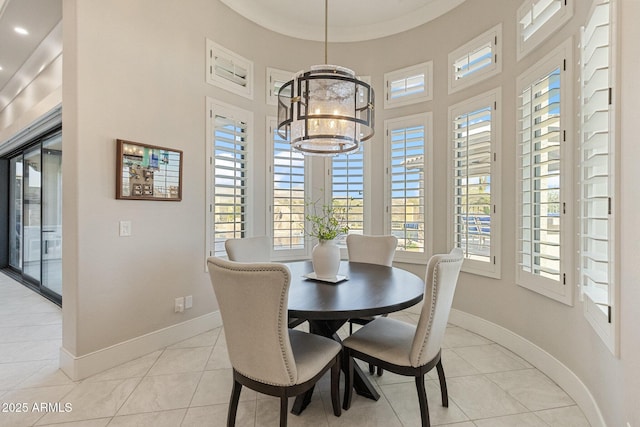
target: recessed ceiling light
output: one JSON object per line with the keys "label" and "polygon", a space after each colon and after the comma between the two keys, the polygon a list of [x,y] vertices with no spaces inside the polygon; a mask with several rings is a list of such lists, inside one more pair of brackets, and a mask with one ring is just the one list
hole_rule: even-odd
{"label": "recessed ceiling light", "polygon": [[27,35],[30,33],[27,30],[21,27],[14,27],[14,31],[19,34],[23,35]]}

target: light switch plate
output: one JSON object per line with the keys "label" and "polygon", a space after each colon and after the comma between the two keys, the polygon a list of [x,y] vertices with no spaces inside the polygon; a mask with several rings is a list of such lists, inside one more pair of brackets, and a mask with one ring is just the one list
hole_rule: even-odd
{"label": "light switch plate", "polygon": [[131,235],[131,221],[120,221],[119,224],[119,236],[124,237],[132,236]]}

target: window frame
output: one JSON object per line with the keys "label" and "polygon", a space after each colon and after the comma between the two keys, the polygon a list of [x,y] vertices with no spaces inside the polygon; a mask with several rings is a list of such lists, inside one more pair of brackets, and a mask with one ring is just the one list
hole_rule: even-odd
{"label": "window frame", "polygon": [[[558,202],[562,209],[559,213],[560,229],[560,250],[559,254],[560,276],[558,281],[524,271],[520,265],[520,236],[524,229],[521,223],[523,197],[522,193],[523,179],[520,171],[521,131],[517,128],[517,177],[516,190],[517,194],[516,223],[518,230],[516,237],[516,284],[569,306],[573,306],[574,292],[573,286],[574,238],[573,216],[570,209],[574,206],[573,187],[575,182],[573,176],[573,152],[574,148],[573,135],[573,75],[573,38],[569,37],[556,48],[516,78],[516,96],[521,97],[524,89],[547,77],[557,69],[560,68],[560,124],[559,137],[564,139],[560,145],[560,198]],[[521,123],[519,107],[516,106],[517,124]]]}
{"label": "window frame", "polygon": [[[502,71],[502,24],[500,23],[451,52],[448,56],[448,64],[449,68],[448,77],[448,93],[451,94],[494,76],[498,74]],[[464,78],[456,79],[455,63],[465,56],[468,56],[487,44],[491,44],[491,52],[492,56],[491,65],[484,67]]]}
{"label": "window frame", "polygon": [[422,113],[385,120],[384,125],[385,144],[384,149],[385,180],[384,191],[384,234],[392,234],[392,195],[391,171],[392,167],[392,149],[391,130],[420,126],[424,126],[424,155],[426,159],[423,173],[424,205],[424,252],[408,252],[398,248],[395,253],[394,261],[415,264],[426,264],[433,251],[433,123],[433,112],[428,112]]}
{"label": "window frame", "polygon": [[215,214],[214,186],[213,181],[215,174],[214,168],[215,126],[215,117],[219,115],[229,118],[246,121],[246,136],[247,156],[245,169],[247,186],[246,191],[245,227],[243,237],[249,237],[253,235],[254,223],[254,217],[252,208],[254,201],[253,181],[255,178],[253,173],[254,139],[253,127],[254,123],[254,112],[207,97],[206,102],[206,129],[207,133],[206,144],[206,193],[205,234],[206,238],[205,247],[205,270],[206,268],[206,257],[215,256],[215,242],[212,237],[215,232],[215,224],[213,218]]}
{"label": "window frame", "polygon": [[490,147],[491,157],[490,184],[491,210],[490,214],[491,222],[489,262],[470,259],[465,256],[462,268],[465,272],[497,279],[501,279],[501,234],[501,210],[502,177],[501,170],[501,142],[502,124],[501,115],[502,91],[500,87],[499,87],[458,103],[449,107],[448,160],[448,217],[448,248],[455,247],[454,233],[456,224],[455,219],[456,206],[454,202],[455,192],[454,154],[455,124],[456,117],[474,112],[480,109],[488,107],[492,108],[491,119],[491,138]]}
{"label": "window frame", "polygon": [[[433,99],[433,61],[428,61],[422,63],[388,72],[384,74],[384,86],[385,90],[384,103],[384,109],[394,108],[429,101]],[[424,91],[418,93],[400,96],[394,100],[391,96],[391,84],[396,81],[405,80],[420,74],[421,72],[424,76]]]}
{"label": "window frame", "polygon": [[[252,61],[209,39],[206,39],[206,82],[230,92],[252,100],[254,99],[254,65]],[[246,86],[234,83],[230,80],[222,77],[215,72],[215,57],[217,56],[227,59],[229,62],[238,64],[245,68],[247,73],[245,80],[247,82]]]}
{"label": "window frame", "polygon": [[[305,259],[309,257],[311,253],[310,239],[306,236],[305,231],[307,224],[305,219],[303,232],[304,246],[302,249],[280,250],[275,250],[274,211],[273,193],[274,191],[274,181],[273,177],[275,172],[273,168],[274,162],[274,134],[277,128],[277,118],[273,116],[268,116],[266,120],[266,139],[267,143],[266,154],[266,170],[268,174],[268,178],[266,183],[267,205],[268,205],[266,221],[271,242],[270,248],[271,260],[278,261],[282,261],[296,259]],[[304,194],[309,194],[311,186],[312,168],[312,163],[308,156],[304,156]],[[308,210],[306,206],[307,199],[305,198],[305,217]]]}
{"label": "window frame", "polygon": [[535,30],[525,40],[521,23],[526,14],[531,13],[536,4],[545,0],[525,0],[518,9],[516,16],[516,40],[517,60],[519,61],[535,49],[539,45],[561,28],[568,21],[572,18],[574,11],[574,0],[552,0],[560,3],[561,8]]}

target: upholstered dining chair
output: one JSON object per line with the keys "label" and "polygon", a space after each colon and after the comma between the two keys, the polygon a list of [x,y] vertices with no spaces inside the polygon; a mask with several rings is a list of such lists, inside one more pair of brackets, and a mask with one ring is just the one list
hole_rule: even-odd
{"label": "upholstered dining chair", "polygon": [[211,256],[208,260],[208,269],[221,314],[228,352],[233,371],[233,386],[229,406],[227,426],[234,426],[242,386],[246,386],[255,391],[280,398],[280,426],[285,427],[287,423],[288,397],[298,396],[311,388],[331,368],[331,395],[334,413],[338,417],[341,413],[339,393],[341,344],[327,338],[288,328],[287,321],[288,294],[291,276],[288,268],[284,264],[270,263],[239,263]]}
{"label": "upholstered dining chair", "polygon": [[391,318],[380,317],[361,328],[343,341],[344,354],[348,367],[346,376],[343,409],[349,409],[351,404],[353,381],[353,357],[383,368],[399,375],[414,376],[416,385],[423,427],[430,426],[429,416],[424,377],[427,372],[436,367],[439,379],[443,406],[448,408],[448,395],[445,376],[441,358],[441,349],[459,273],[463,262],[463,252],[457,247],[448,254],[433,255],[428,262],[425,284],[424,302],[417,326]]}
{"label": "upholstered dining chair", "polygon": [[255,237],[228,239],[225,242],[225,249],[229,260],[239,262],[266,262],[270,261],[270,238],[267,236],[259,236]]}
{"label": "upholstered dining chair", "polygon": [[[397,238],[392,235],[368,235],[348,234],[346,241],[349,261],[374,264],[383,265],[388,267],[392,266],[394,256],[397,245]],[[364,325],[374,320],[376,316],[370,316],[366,317],[356,318],[349,320],[349,329],[350,335],[353,331],[353,324]],[[370,364],[369,369],[370,373],[374,374],[374,365]],[[382,375],[382,369],[378,367],[378,376]]]}
{"label": "upholstered dining chair", "polygon": [[[254,237],[227,239],[225,242],[225,249],[229,260],[237,262],[270,262],[270,247],[271,239],[267,236],[258,236]],[[305,319],[289,318],[288,324],[290,328],[294,328],[305,322]]]}

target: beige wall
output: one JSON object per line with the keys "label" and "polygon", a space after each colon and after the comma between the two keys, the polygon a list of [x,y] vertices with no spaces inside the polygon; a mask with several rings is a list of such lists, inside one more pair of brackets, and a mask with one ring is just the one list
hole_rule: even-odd
{"label": "beige wall", "polygon": [[[295,71],[323,61],[322,44],[284,38],[247,22],[216,1],[200,0],[128,1],[64,0],[64,225],[64,318],[63,347],[77,358],[202,315],[217,308],[204,268],[205,236],[205,97],[209,96],[254,111],[255,158],[262,159],[265,152],[264,119],[276,110],[264,104],[264,74],[267,66]],[[462,274],[454,307],[505,327],[543,348],[575,372],[592,392],[609,426],[640,425],[637,398],[640,394],[640,352],[637,309],[640,305],[638,254],[640,230],[635,214],[639,209],[634,185],[640,178],[636,162],[639,157],[634,123],[640,110],[635,72],[638,68],[640,6],[638,0],[621,0],[623,40],[621,47],[621,223],[621,358],[613,357],[585,321],[580,301],[570,308],[515,285],[515,77],[570,34],[575,37],[591,2],[577,0],[574,20],[519,63],[515,59],[515,12],[520,2],[509,0],[469,0],[438,20],[403,34],[367,42],[330,45],[328,61],[353,68],[359,75],[370,75],[378,96],[376,136],[370,143],[375,171],[383,168],[383,120],[421,111],[434,111],[434,159],[446,159],[447,108],[466,98],[501,85],[503,100],[502,140],[503,200],[502,279],[496,280]],[[116,137],[184,150],[183,201],[178,203],[115,200],[115,141]],[[503,25],[503,73],[456,95],[447,95],[446,59],[448,52],[501,21]],[[254,61],[256,84],[253,102],[205,84],[205,41],[207,37]],[[384,72],[434,59],[434,101],[394,110],[382,109],[382,82]],[[434,162],[434,224],[446,224],[446,163]],[[264,191],[255,191],[256,235],[266,231]],[[194,308],[182,314],[173,314],[173,298],[193,294]],[[434,250],[448,250],[445,227],[435,227]],[[132,220],[132,237],[118,237],[118,220]],[[373,191],[373,212],[382,212],[382,194]],[[373,215],[373,232],[382,231],[382,215]],[[254,162],[255,176],[265,176],[264,161]],[[373,174],[372,188],[383,188],[382,174]],[[422,275],[424,266],[407,266]]]}

